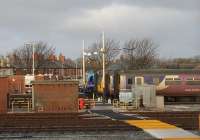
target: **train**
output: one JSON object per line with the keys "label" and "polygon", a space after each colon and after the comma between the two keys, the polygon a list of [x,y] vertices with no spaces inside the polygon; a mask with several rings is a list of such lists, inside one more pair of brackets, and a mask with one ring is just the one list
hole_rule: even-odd
{"label": "train", "polygon": [[[107,76],[106,88],[106,92],[109,93],[109,98],[118,98],[119,94],[120,91],[125,90],[131,90],[133,86],[142,85],[146,84],[149,85],[155,85],[156,87],[156,95],[163,96],[166,104],[181,103],[200,103],[200,70],[184,69],[151,69],[149,70],[139,70],[125,71],[109,72],[109,76]],[[99,85],[101,84],[100,82]]]}

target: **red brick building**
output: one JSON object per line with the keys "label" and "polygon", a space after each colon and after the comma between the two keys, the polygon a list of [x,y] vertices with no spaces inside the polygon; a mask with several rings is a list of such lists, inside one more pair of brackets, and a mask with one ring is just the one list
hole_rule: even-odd
{"label": "red brick building", "polygon": [[[41,68],[35,68],[35,74],[38,75],[38,74],[47,75],[51,74],[52,75],[57,75],[63,77],[67,79],[76,79],[76,78],[80,79],[82,76],[82,68],[78,67],[74,67],[68,66],[63,65],[63,66],[59,64],[58,63],[58,66],[56,62],[49,62],[49,63],[45,65],[40,67]],[[12,70],[14,75],[22,75],[31,74],[32,72],[32,68],[16,67],[11,67],[10,69]]]}

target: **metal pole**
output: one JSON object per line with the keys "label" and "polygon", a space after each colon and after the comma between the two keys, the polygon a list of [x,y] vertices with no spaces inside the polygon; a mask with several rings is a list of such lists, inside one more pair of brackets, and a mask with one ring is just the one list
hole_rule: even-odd
{"label": "metal pole", "polygon": [[[34,57],[35,53],[35,46],[33,42],[32,46],[33,52],[32,56],[33,60],[32,71],[32,73],[35,81],[35,55]],[[34,88],[32,84],[32,110],[35,110],[35,106],[34,97]]]}
{"label": "metal pole", "polygon": [[83,61],[83,84],[85,88],[85,43],[83,39],[83,45],[82,43],[83,47],[82,53]]}
{"label": "metal pole", "polygon": [[102,34],[102,46],[103,60],[103,73],[102,77],[103,91],[103,97],[105,97],[105,45],[104,32]]}
{"label": "metal pole", "polygon": [[12,106],[12,114],[14,111],[14,102],[13,100],[11,104]]}
{"label": "metal pole", "polygon": [[78,79],[77,76],[77,60],[76,63],[76,81]]}
{"label": "metal pole", "polygon": [[35,47],[33,42],[32,47],[32,52],[33,50],[32,55],[32,60],[33,58],[32,63],[32,73],[34,77],[35,75],[35,55],[34,57],[35,53]]}
{"label": "metal pole", "polygon": [[30,110],[28,109],[30,108],[29,105],[30,107],[29,100],[28,98],[28,103],[27,108],[29,113]]}
{"label": "metal pole", "polygon": [[34,92],[34,86],[32,84],[32,111],[36,110],[35,109],[35,105]]}

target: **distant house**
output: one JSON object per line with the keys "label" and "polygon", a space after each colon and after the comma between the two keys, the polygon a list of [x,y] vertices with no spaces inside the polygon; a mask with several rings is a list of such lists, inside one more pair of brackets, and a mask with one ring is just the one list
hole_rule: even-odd
{"label": "distant house", "polygon": [[[55,75],[66,78],[70,79],[74,79],[76,78],[80,79],[82,76],[82,70],[79,65],[78,67],[64,63],[63,65],[60,61],[48,61],[42,64],[39,68],[35,68],[35,73],[36,75],[40,74],[45,75]],[[12,65],[8,67],[5,66],[1,67],[0,68],[0,76],[13,75],[22,75],[31,74],[32,72],[32,67],[30,67],[28,68],[21,65]]]}
{"label": "distant house", "polygon": [[[63,64],[59,61],[48,61],[42,64],[39,68],[35,68],[35,72],[36,76],[38,74],[50,75],[48,74],[62,76],[70,79],[81,78],[82,76],[82,69],[80,67],[72,66],[67,64]],[[13,66],[13,71],[15,75],[22,75],[31,74],[32,72],[32,68],[28,68],[18,65],[17,66]]]}

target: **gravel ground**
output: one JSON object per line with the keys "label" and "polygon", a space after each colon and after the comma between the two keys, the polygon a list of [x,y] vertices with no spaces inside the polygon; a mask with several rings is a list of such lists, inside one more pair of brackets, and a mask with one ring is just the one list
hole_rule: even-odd
{"label": "gravel ground", "polygon": [[200,131],[189,131],[192,133],[196,135],[200,136]]}
{"label": "gravel ground", "polygon": [[8,139],[15,140],[27,139],[30,140],[156,140],[156,138],[154,138],[148,134],[142,131],[120,131],[114,131],[110,132],[83,132],[65,133],[35,133],[17,134],[13,134],[6,133],[8,134],[0,134],[0,139],[5,139],[10,140]]}

